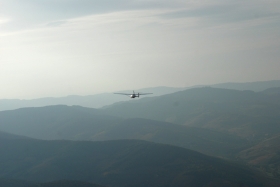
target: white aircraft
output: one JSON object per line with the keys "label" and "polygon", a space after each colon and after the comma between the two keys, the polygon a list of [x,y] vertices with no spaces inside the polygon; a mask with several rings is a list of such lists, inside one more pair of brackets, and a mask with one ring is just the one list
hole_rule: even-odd
{"label": "white aircraft", "polygon": [[113,93],[116,94],[127,95],[131,98],[135,98],[138,97],[139,99],[140,95],[144,95],[153,94],[151,93],[135,93],[134,90],[132,94],[126,93]]}

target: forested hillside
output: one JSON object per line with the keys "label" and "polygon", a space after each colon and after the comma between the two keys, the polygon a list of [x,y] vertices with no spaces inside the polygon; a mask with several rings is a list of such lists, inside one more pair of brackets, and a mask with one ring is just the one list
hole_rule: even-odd
{"label": "forested hillside", "polygon": [[267,175],[275,178],[279,178],[279,153],[277,145],[279,145],[280,125],[279,127],[280,115],[280,98],[276,87],[260,92],[231,90],[205,87],[191,89],[157,97],[145,98],[128,102],[116,104],[99,109],[86,108],[78,106],[53,106],[33,108],[25,108],[14,110],[0,112],[0,131],[5,131],[0,134],[11,139],[17,139],[18,137],[9,136],[5,133],[10,133],[20,135],[20,139],[34,138],[48,140],[96,141],[130,139],[135,139],[172,145],[197,151],[201,153],[221,158],[229,159],[234,161],[253,166]]}
{"label": "forested hillside", "polygon": [[140,118],[130,119],[123,119],[118,117],[114,117],[102,114],[102,111],[97,111],[89,108],[61,106],[48,106],[50,107],[29,108],[0,112],[0,130],[11,133],[38,139],[53,140],[90,140],[94,141],[107,140],[130,139],[137,139],[174,145],[198,151],[207,154],[220,157],[234,157],[237,152],[252,145],[252,142],[245,139],[226,132],[221,132],[209,129],[185,126],[171,123]]}
{"label": "forested hillside", "polygon": [[23,179],[37,182],[52,181],[62,179],[67,179],[91,182],[107,186],[118,187],[126,187],[133,186],[138,187],[151,186],[155,187],[180,186],[227,186],[239,187],[241,185],[245,187],[257,187],[266,186],[272,182],[272,181],[258,174],[243,166],[226,161],[204,155],[196,152],[181,148],[167,145],[151,143],[143,141],[129,140],[110,141],[100,142],[49,141],[35,140],[6,140],[0,142],[0,178],[6,178]]}
{"label": "forested hillside", "polygon": [[107,114],[127,118],[140,118],[153,119],[161,121],[165,121],[188,126],[206,128],[215,130],[228,132],[248,139],[257,140],[273,135],[280,132],[280,126],[278,125],[280,120],[280,97],[272,98],[266,94],[249,91],[242,91],[206,87],[202,88],[196,88],[162,96],[153,98],[147,98],[133,102],[115,104],[103,109]]}

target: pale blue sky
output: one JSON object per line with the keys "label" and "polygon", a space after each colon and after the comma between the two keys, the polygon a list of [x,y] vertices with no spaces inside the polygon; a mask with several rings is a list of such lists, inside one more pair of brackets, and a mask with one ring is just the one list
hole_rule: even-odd
{"label": "pale blue sky", "polygon": [[212,84],[224,82],[247,82],[280,79],[280,1],[276,0],[171,0],[5,0],[0,0],[0,84],[1,88],[0,99],[7,98],[14,98],[27,99],[50,96],[55,97],[70,95],[89,95],[97,93],[134,89],[157,86],[167,86],[182,87],[200,84]]}

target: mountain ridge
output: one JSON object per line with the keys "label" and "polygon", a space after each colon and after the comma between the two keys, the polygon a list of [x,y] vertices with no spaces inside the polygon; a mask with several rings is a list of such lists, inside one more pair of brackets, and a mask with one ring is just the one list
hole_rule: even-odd
{"label": "mountain ridge", "polygon": [[[179,124],[190,126],[217,129],[237,134],[247,138],[254,138],[250,136],[257,133],[256,137],[263,138],[268,133],[272,134],[280,131],[277,124],[280,119],[278,114],[280,111],[280,97],[272,99],[267,95],[251,91],[242,91],[226,89],[206,87],[201,88],[196,88],[178,92],[158,97],[146,98],[134,102],[118,103],[110,106],[103,109],[107,114],[124,118],[143,118],[169,122]],[[265,128],[264,124],[266,119],[270,121],[270,128]],[[254,128],[256,127],[261,128],[263,131]]]}
{"label": "mountain ridge", "polygon": [[86,140],[97,141],[123,139],[136,139],[168,144],[188,148],[211,155],[220,156],[229,156],[238,150],[248,147],[251,143],[245,139],[237,137],[228,133],[215,131],[210,129],[206,129],[191,127],[165,122],[139,118],[133,119],[124,119],[116,117],[112,117],[90,108],[84,108],[76,106],[46,106],[48,107],[18,109],[13,111],[6,111],[0,112],[0,130],[19,135],[26,136],[37,139],[50,140]]}
{"label": "mountain ridge", "polygon": [[[84,96],[74,95],[70,95],[63,97],[50,97],[34,99],[27,100],[21,99],[0,99],[0,111],[9,110],[28,107],[39,107],[53,105],[66,105],[70,106],[77,105],[85,107],[96,108],[100,108],[118,102],[124,101],[128,101],[128,98],[123,96],[110,93],[99,93],[101,94],[88,95]],[[273,80],[269,81],[261,81],[240,83],[236,82],[223,83],[208,85],[196,85],[188,87],[173,87],[161,86],[157,87],[143,88],[135,90],[137,92],[151,92],[154,94],[148,96],[149,97],[159,96],[167,94],[173,93],[184,90],[199,87],[203,87],[208,86],[216,88],[221,88],[241,90],[250,90],[258,92],[269,88],[276,87],[280,87],[280,80]],[[115,91],[118,92],[122,92],[131,93],[133,90],[125,90],[121,91]],[[143,98],[147,97],[147,96],[142,96]]]}
{"label": "mountain ridge", "polygon": [[[0,142],[0,177],[6,177],[40,182],[58,180],[62,178],[67,179],[91,182],[114,187],[124,187],[133,186],[137,187],[152,186],[158,187],[175,186],[183,186],[190,185],[194,187],[203,186],[223,186],[228,183],[229,186],[236,187],[242,185],[246,187],[262,187],[269,181],[246,167],[208,156],[186,149],[168,145],[160,144],[137,140],[120,140],[95,142],[73,141],[54,141],[32,140],[8,140]],[[13,165],[16,160],[17,165]],[[34,159],[26,159],[30,157]]]}
{"label": "mountain ridge", "polygon": [[[75,106],[70,107],[66,106],[53,106],[37,108],[26,108],[13,111],[4,111],[0,112],[0,130],[12,133],[25,133],[23,135],[28,136],[32,135],[32,138],[59,139],[84,140],[90,140],[94,141],[98,140],[119,139],[121,138],[128,139],[134,138],[184,147],[207,154],[236,160],[240,159],[249,164],[254,163],[254,155],[248,152],[252,150],[255,155],[265,156],[268,160],[264,163],[270,163],[277,168],[278,153],[275,151],[276,157],[267,157],[265,151],[267,150],[262,142],[269,142],[273,147],[274,141],[265,141],[275,137],[280,133],[279,124],[280,102],[280,97],[261,92],[243,91],[206,87],[196,88],[156,97],[149,97],[124,103],[118,103],[102,109],[94,109]],[[255,166],[268,173],[272,173],[262,169],[264,165],[260,162]],[[249,156],[242,156],[243,152]],[[277,173],[271,176],[278,177]],[[276,138],[276,142],[280,141]],[[279,171],[274,169],[276,173]]]}

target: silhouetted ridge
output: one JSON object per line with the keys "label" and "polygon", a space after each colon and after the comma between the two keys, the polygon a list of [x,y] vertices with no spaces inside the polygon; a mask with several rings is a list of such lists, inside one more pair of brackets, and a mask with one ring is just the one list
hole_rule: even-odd
{"label": "silhouetted ridge", "polygon": [[275,88],[270,88],[263,91],[260,93],[268,94],[266,95],[279,96],[280,94],[280,87],[273,87]]}
{"label": "silhouetted ridge", "polygon": [[269,81],[264,81],[250,82],[238,83],[236,82],[222,83],[211,85],[212,87],[219,88],[233,89],[238,90],[250,90],[255,91],[257,92],[262,91],[269,88],[276,87],[280,87],[280,80],[271,80]]}
{"label": "silhouetted ridge", "polygon": [[[277,95],[265,94],[262,92],[243,91],[205,87],[182,91],[175,93],[157,97],[146,98],[118,104],[99,110],[75,106],[71,107],[65,106],[54,106],[35,108],[27,108],[11,111],[6,111],[0,112],[0,130],[11,133],[36,138],[48,139],[89,140],[95,141],[121,139],[137,139],[179,146],[201,152],[207,154],[234,160],[241,159],[247,163],[253,164],[270,176],[278,177],[279,169],[279,158],[276,145],[280,138],[274,138],[280,134],[280,128],[279,124],[280,118],[280,101]],[[271,149],[265,145],[276,147]]]}
{"label": "silhouetted ridge", "polygon": [[[102,112],[96,109],[86,108],[78,106],[71,106],[73,107],[59,105],[57,106],[51,106],[35,108],[25,108],[9,111],[4,111],[0,112],[0,130],[11,133],[21,135],[27,136],[32,138],[41,139],[70,139],[74,137],[78,140],[83,139],[83,135],[89,132],[98,133],[105,126],[110,126],[118,122],[119,118],[106,115],[103,115]],[[79,135],[76,133],[79,132]]]}
{"label": "silhouetted ridge", "polygon": [[[0,178],[0,186],[3,187],[29,187],[35,184],[36,183],[28,181],[22,180],[10,179],[6,179]],[[38,185],[35,186],[38,187]]]}
{"label": "silhouetted ridge", "polygon": [[100,185],[99,185],[86,182],[79,181],[65,180],[60,180],[58,181],[49,182],[45,183],[35,184],[31,186],[27,186],[30,187],[105,187]]}
{"label": "silhouetted ridge", "polygon": [[17,135],[12,134],[0,131],[0,140],[3,139],[30,139],[28,137]]}
{"label": "silhouetted ridge", "polygon": [[103,110],[111,115],[126,118],[144,118],[170,122],[189,126],[207,128],[213,129],[221,131],[225,131],[244,137],[251,139],[256,139],[263,138],[268,134],[273,134],[280,131],[280,126],[278,125],[280,109],[280,102],[276,102],[268,96],[263,94],[250,91],[243,91],[205,87],[203,88],[196,88],[178,92],[158,97],[150,98],[146,98],[137,102],[132,102],[112,105],[112,106]]}
{"label": "silhouetted ridge", "polygon": [[156,187],[175,186],[180,187],[185,185],[194,187],[211,185],[218,186],[223,186],[228,183],[231,186],[236,187],[241,185],[247,187],[261,187],[266,182],[257,175],[244,167],[239,166],[219,159],[214,158],[192,151],[177,147],[135,140],[125,140],[98,142],[49,141],[29,140],[8,140],[4,141],[0,141],[0,177],[23,179],[33,181],[51,181],[63,179],[67,179],[92,182],[106,186],[119,187],[130,187],[128,186],[141,187],[147,186]]}
{"label": "silhouetted ridge", "polygon": [[122,119],[100,114],[96,114],[95,110],[79,107],[57,106],[48,106],[50,107],[27,108],[11,111],[0,112],[0,129],[14,134],[18,134],[38,139],[44,139],[51,140],[56,139],[79,140],[91,140],[95,141],[106,140],[129,139],[136,139],[152,141],[153,142],[169,144],[191,149],[202,152],[206,154],[218,156],[228,156],[232,157],[235,152],[243,148],[248,146],[247,140],[223,132],[223,133],[212,130],[173,124],[171,123],[140,118],[134,119]]}

